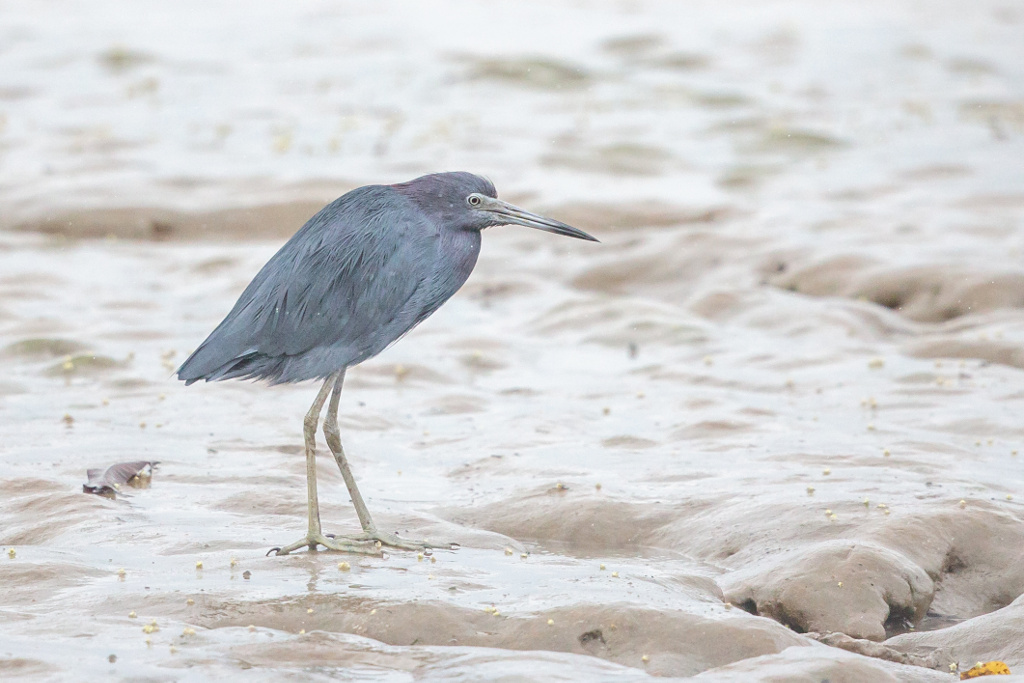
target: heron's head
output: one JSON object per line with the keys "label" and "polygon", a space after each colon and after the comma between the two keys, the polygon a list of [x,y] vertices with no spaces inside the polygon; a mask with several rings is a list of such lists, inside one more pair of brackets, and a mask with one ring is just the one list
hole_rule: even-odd
{"label": "heron's head", "polygon": [[426,175],[395,187],[414,200],[422,209],[435,216],[451,228],[478,231],[488,227],[511,224],[534,228],[561,235],[592,241],[599,241],[585,232],[564,223],[529,212],[498,199],[494,186],[488,179],[466,172],[452,172]]}

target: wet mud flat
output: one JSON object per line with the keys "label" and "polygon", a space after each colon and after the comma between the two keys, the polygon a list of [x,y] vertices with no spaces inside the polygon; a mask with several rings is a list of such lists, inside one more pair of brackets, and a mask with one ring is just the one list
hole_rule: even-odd
{"label": "wet mud flat", "polygon": [[[486,48],[458,31],[429,35],[381,10],[345,13],[301,4],[286,15],[265,7],[228,54],[223,39],[237,29],[232,17],[197,7],[208,29],[190,45],[156,41],[177,16],[112,20],[81,36],[43,7],[27,8],[4,29],[19,40],[0,56],[2,83],[0,301],[0,678],[137,678],[630,680],[658,677],[721,681],[947,681],[979,661],[1000,660],[1024,672],[1024,314],[1024,142],[1020,119],[1021,17],[999,3],[919,9],[895,3],[865,13],[852,4],[695,7],[650,2],[635,8],[498,6],[511,35]],[[365,498],[383,528],[460,549],[359,558],[326,552],[265,557],[306,528],[301,423],[316,387],[227,383],[182,387],[171,375],[280,243],[323,202],[366,180],[403,179],[441,166],[489,173],[502,195],[599,235],[599,248],[506,227],[487,231],[479,267],[460,294],[391,350],[350,371],[341,406],[342,437]],[[105,497],[83,493],[87,470],[130,461],[157,462],[150,485]],[[318,469],[325,532],[359,531],[341,476],[330,457]],[[572,21],[580,35],[551,43],[546,27]],[[236,84],[256,81],[278,97],[242,96]],[[485,119],[470,112],[501,94],[507,104]],[[67,48],[62,60],[41,58],[59,38]],[[180,109],[186,91],[203,96],[204,107]],[[98,17],[119,15],[122,5],[100,3]],[[383,92],[372,108],[351,92]],[[339,57],[357,52],[366,72]]]}
{"label": "wet mud flat", "polygon": [[[342,403],[343,436],[369,503],[384,525],[407,536],[460,544],[460,550],[366,558],[323,553],[274,558],[263,553],[302,534],[305,506],[299,424],[312,388],[223,384],[182,388],[168,378],[175,364],[274,246],[78,242],[59,246],[34,238],[5,238],[18,272],[4,282],[5,444],[2,503],[4,558],[4,668],[12,674],[61,676],[73,662],[93,674],[177,676],[196,667],[210,676],[247,667],[273,678],[289,671],[380,672],[418,676],[624,677],[705,675],[742,680],[763,672],[903,680],[947,678],[933,669],[991,659],[1021,663],[1022,534],[1018,368],[977,359],[917,358],[906,350],[936,331],[911,332],[898,314],[861,300],[822,302],[776,286],[757,289],[780,318],[749,325],[717,323],[654,298],[631,301],[577,284],[607,266],[571,248],[509,233],[490,235],[483,262],[467,289],[439,315],[383,356],[353,370]],[[131,458],[159,459],[151,486],[112,500],[80,492],[86,468]],[[336,533],[358,531],[341,477],[329,458],[319,471],[325,528]],[[845,634],[854,653],[880,643],[881,660],[822,645],[813,634]],[[973,327],[960,336],[1001,344],[994,329]],[[999,325],[1004,341],[1015,329],[1004,319]]]}

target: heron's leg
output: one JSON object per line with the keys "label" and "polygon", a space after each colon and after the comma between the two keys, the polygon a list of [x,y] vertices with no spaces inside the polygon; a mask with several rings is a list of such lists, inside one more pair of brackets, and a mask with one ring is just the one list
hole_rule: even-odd
{"label": "heron's leg", "polygon": [[396,535],[378,530],[359,491],[341,443],[337,417],[341,391],[345,376],[342,370],[336,377],[324,422],[323,429],[326,441],[335,458],[344,479],[363,531],[355,540],[362,541],[369,541],[385,546],[411,550],[421,550],[431,547],[427,542],[413,542],[400,538]]}
{"label": "heron's leg", "polygon": [[320,523],[316,476],[315,434],[321,410],[338,375],[336,374],[327,378],[304,419],[304,435],[307,475],[308,513],[308,531],[305,537],[286,546],[272,549],[278,555],[284,555],[306,545],[311,550],[315,550],[318,545],[323,545],[329,549],[368,554],[379,554],[379,550],[373,543],[336,540],[323,535]]}

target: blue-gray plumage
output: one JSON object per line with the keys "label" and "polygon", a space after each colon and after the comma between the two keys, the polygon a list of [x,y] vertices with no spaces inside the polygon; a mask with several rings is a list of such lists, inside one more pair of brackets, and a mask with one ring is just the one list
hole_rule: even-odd
{"label": "blue-gray plumage", "polygon": [[[571,226],[530,213],[498,200],[493,183],[471,173],[443,173],[424,176],[402,184],[365,186],[349,192],[320,210],[274,255],[249,284],[225,319],[178,369],[178,378],[188,383],[236,378],[268,380],[271,384],[318,379],[326,380],[305,421],[310,528],[306,538],[276,551],[282,555],[304,545],[357,552],[376,552],[382,544],[405,548],[426,547],[377,530],[356,487],[340,444],[336,415],[345,370],[376,355],[432,314],[463,285],[477,262],[483,228],[513,223],[594,242],[595,238]],[[320,412],[330,392],[331,400],[323,432],[346,481],[364,532],[359,538],[346,542],[321,534],[315,482],[315,431]]]}

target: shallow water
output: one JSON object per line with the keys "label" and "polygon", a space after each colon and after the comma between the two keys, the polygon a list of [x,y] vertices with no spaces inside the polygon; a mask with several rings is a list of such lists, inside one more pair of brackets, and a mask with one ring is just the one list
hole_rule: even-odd
{"label": "shallow water", "polygon": [[[214,5],[13,3],[0,12],[0,351],[0,545],[0,649],[3,678],[209,678],[241,674],[257,679],[638,679],[656,675],[721,680],[949,680],[949,666],[997,658],[1024,670],[1024,436],[1021,380],[1024,290],[1024,12],[1011,3],[520,3],[346,6],[253,4],[243,17]],[[317,207],[350,187],[447,168],[487,173],[505,197],[598,234],[599,246],[508,227],[488,230],[479,266],[461,293],[393,349],[350,371],[342,401],[341,433],[367,503],[382,526],[410,536],[460,544],[460,550],[370,558],[321,553],[265,558],[266,549],[297,539],[306,525],[301,419],[316,391],[312,384],[271,388],[238,382],[182,387],[171,372],[217,323],[261,264]],[[151,486],[112,500],[80,492],[87,470],[134,459],[159,461]],[[334,463],[320,463],[320,499],[327,532],[350,533],[359,527]]]}

